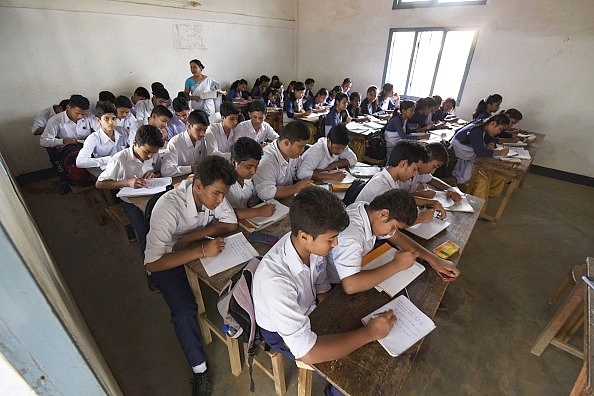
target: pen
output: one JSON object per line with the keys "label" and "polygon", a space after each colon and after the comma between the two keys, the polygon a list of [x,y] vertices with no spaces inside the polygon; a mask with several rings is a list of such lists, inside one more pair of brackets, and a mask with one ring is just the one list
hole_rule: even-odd
{"label": "pen", "polygon": [[213,240],[216,239],[210,236],[205,236],[204,238],[209,240]]}

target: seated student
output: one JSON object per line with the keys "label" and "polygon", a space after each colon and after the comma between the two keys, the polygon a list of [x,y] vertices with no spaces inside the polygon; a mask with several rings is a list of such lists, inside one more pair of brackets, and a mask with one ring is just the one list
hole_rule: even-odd
{"label": "seated student", "polygon": [[133,105],[131,100],[126,96],[118,96],[115,101],[115,105],[117,113],[117,119],[116,120],[117,124],[116,128],[122,133],[125,133],[127,137],[131,129],[134,129],[134,125],[139,123],[131,112]]}
{"label": "seated student", "polygon": [[367,90],[366,97],[361,103],[360,107],[363,114],[377,116],[384,115],[386,112],[378,106],[377,97],[377,92],[378,88],[374,85],[371,85]]}
{"label": "seated student", "polygon": [[340,86],[335,86],[335,87],[331,89],[325,103],[325,106],[333,106],[334,104],[335,98],[337,94],[337,93],[342,92],[342,87]]}
{"label": "seated student", "polygon": [[303,98],[304,102],[314,97],[313,91],[314,83],[315,85],[315,80],[311,78],[307,78],[304,83],[306,89]]}
{"label": "seated student", "polygon": [[230,88],[225,100],[231,102],[237,100],[248,100],[252,98],[247,91],[248,85],[247,81],[244,79],[240,79],[235,81],[234,81]]}
{"label": "seated student", "polygon": [[136,112],[135,107],[137,102],[144,100],[150,99],[150,95],[147,89],[143,87],[137,87],[134,92],[131,98],[129,99],[132,101],[133,107],[131,108],[131,112],[136,118]]}
{"label": "seated student", "polygon": [[311,113],[311,111],[307,112],[304,110],[303,95],[305,91],[305,85],[301,82],[295,82],[292,93],[290,93],[288,99],[285,101],[283,111],[283,123],[286,124],[290,122],[293,118],[305,116]]}
{"label": "seated student", "polygon": [[298,359],[307,364],[312,364],[335,360],[345,356],[364,345],[386,336],[396,321],[393,312],[389,310],[373,318],[366,325],[350,331],[336,334],[318,335],[312,332],[308,316],[316,308],[316,304],[324,300],[331,287],[326,275],[326,256],[338,242],[337,237],[349,224],[349,218],[340,200],[330,192],[317,187],[307,187],[294,198],[289,212],[291,231],[283,236],[262,259],[255,272],[253,283],[253,298],[256,321],[260,328],[264,341],[273,349],[292,359]]}
{"label": "seated student", "polygon": [[297,177],[300,179],[325,180],[331,180],[342,181],[346,175],[346,172],[338,172],[330,174],[326,173],[327,171],[354,166],[357,162],[356,154],[348,147],[350,140],[349,132],[344,123],[333,126],[330,130],[327,137],[322,137],[303,154],[301,162],[297,171]]}
{"label": "seated student", "polygon": [[172,118],[169,121],[166,126],[167,135],[169,140],[175,136],[186,131],[187,127],[187,122],[190,111],[189,101],[184,97],[177,96],[173,101],[172,105],[174,113]]}
{"label": "seated student", "polygon": [[[428,155],[425,149],[419,144],[404,140],[397,143],[388,158],[387,166],[380,172],[373,176],[366,184],[360,192],[354,202],[361,201],[370,202],[377,196],[389,190],[394,189],[402,190],[408,192],[410,188],[410,182],[418,170],[419,166],[424,162],[428,162]],[[417,223],[432,221],[436,211],[440,211],[440,218],[445,219],[447,215],[443,207],[438,201],[420,197],[415,197],[415,202],[420,206],[431,207],[434,208],[422,211],[417,218]]]}
{"label": "seated student", "polygon": [[435,100],[431,97],[427,97],[425,98],[421,98],[416,102],[415,111],[413,115],[407,123],[406,134],[426,132],[430,130],[434,129],[433,123],[427,123],[427,119],[432,109],[435,104]]}
{"label": "seated student", "polygon": [[195,172],[197,164],[207,157],[207,153],[206,146],[204,137],[209,123],[208,117],[204,111],[200,110],[194,110],[188,117],[188,122],[186,131],[175,136],[169,141],[167,150],[164,155],[161,167],[161,172],[163,176],[174,176],[183,175]]}
{"label": "seated student", "polygon": [[236,183],[231,186],[226,197],[230,205],[234,209],[238,219],[247,219],[258,216],[269,217],[275,212],[276,208],[274,204],[265,204],[257,208],[253,207],[260,201],[258,197],[253,183],[251,179],[256,172],[258,166],[263,153],[262,147],[255,141],[247,137],[240,137],[232,147],[231,158],[231,162],[235,169]]}
{"label": "seated student", "polygon": [[341,85],[342,92],[344,93],[350,98],[351,93],[352,83],[351,79],[347,77],[347,78],[344,79],[342,84]]}
{"label": "seated student", "polygon": [[235,132],[236,138],[243,136],[251,138],[256,141],[261,145],[275,140],[278,136],[278,135],[271,126],[265,121],[267,109],[262,101],[252,101],[248,107],[248,113],[250,120],[243,121],[237,125]]}
{"label": "seated student", "polygon": [[159,289],[171,312],[171,320],[177,337],[187,361],[193,372],[192,387],[192,395],[201,395],[210,394],[210,386],[207,373],[207,363],[197,319],[197,305],[185,272],[185,264],[197,259],[219,255],[225,249],[225,242],[222,236],[237,229],[237,218],[225,198],[230,186],[236,182],[233,168],[229,162],[219,156],[209,156],[198,165],[193,180],[185,180],[176,188],[163,195],[156,203],[151,216],[144,262],[147,270]]}
{"label": "seated student", "polygon": [[453,98],[447,98],[442,103],[440,108],[435,111],[432,116],[432,121],[435,123],[442,121],[445,121],[446,117],[454,115],[453,111],[455,110],[456,104],[456,100]]}
{"label": "seated student", "polygon": [[369,121],[370,119],[363,114],[360,106],[361,102],[361,96],[359,92],[352,92],[349,97],[349,104],[346,109],[348,114],[354,121],[359,122]]}
{"label": "seated student", "polygon": [[239,121],[239,110],[233,103],[227,102],[222,103],[220,108],[221,122],[210,124],[205,135],[206,149],[208,155],[218,155],[223,157],[229,161],[231,153],[231,148],[237,138],[236,131],[236,127]]}
{"label": "seated student", "polygon": [[523,139],[516,136],[519,131],[513,127],[516,123],[520,121],[523,117],[522,113],[516,109],[512,108],[501,112],[509,117],[510,122],[501,133],[495,136],[496,143],[515,143]]}
{"label": "seated student", "polygon": [[426,118],[426,122],[427,124],[431,123],[432,124],[437,124],[440,122],[434,122],[433,120],[433,116],[435,112],[439,109],[442,103],[443,99],[438,95],[433,95],[432,97],[434,101],[433,105],[431,108],[429,113]]}
{"label": "seated student", "polygon": [[151,99],[139,101],[135,104],[135,116],[139,122],[140,121],[142,125],[148,124],[148,119],[151,115],[152,110],[157,106],[163,106],[167,107],[170,99],[170,95],[166,89],[160,85],[157,85],[153,91],[153,95]]}
{"label": "seated student", "polygon": [[71,96],[65,111],[57,114],[49,119],[40,137],[40,145],[46,148],[51,163],[61,180],[61,185],[59,191],[61,195],[67,194],[70,190],[68,179],[66,173],[58,163],[59,152],[64,145],[81,143],[85,139],[94,131],[93,126],[97,123],[87,113],[89,106],[89,102],[87,98],[76,94]]}
{"label": "seated student", "polygon": [[403,100],[400,104],[400,111],[395,111],[386,125],[385,132],[385,137],[387,153],[386,158],[389,158],[393,148],[399,141],[406,140],[411,140],[426,139],[430,137],[430,134],[416,135],[408,134],[406,126],[409,120],[413,117],[415,110],[415,102],[408,100]]}
{"label": "seated student", "polygon": [[[168,122],[174,116],[171,112],[166,106],[158,105],[153,108],[147,121],[147,125],[151,125],[157,127],[161,131],[164,142],[164,147],[168,146],[167,145],[168,139],[168,134],[166,128]],[[134,141],[136,132],[139,127],[143,124],[138,119],[137,122],[131,126],[128,141],[131,146]]]}
{"label": "seated student", "polygon": [[278,97],[277,90],[271,87],[268,87],[266,91],[264,92],[262,101],[264,102],[266,107],[276,108],[277,106]]}
{"label": "seated student", "polygon": [[502,96],[498,94],[492,94],[486,98],[481,100],[477,105],[472,115],[472,120],[485,120],[489,118],[492,114],[498,112],[502,101]]}
{"label": "seated student", "polygon": [[287,87],[287,88],[284,93],[284,97],[285,101],[290,99],[288,99],[290,95],[293,92],[294,88],[295,83],[296,85],[296,80],[292,80]]}
{"label": "seated student", "polygon": [[[138,129],[133,144],[127,149],[120,151],[112,156],[105,169],[100,175],[95,185],[99,189],[119,189],[123,187],[141,188],[147,185],[146,179],[157,177],[158,173],[154,168],[152,157],[157,154],[164,143],[162,133],[157,127],[150,125],[143,125]],[[145,224],[145,217],[143,211],[124,197],[123,208],[131,223],[136,235],[140,250],[141,256],[144,260],[144,253],[146,245],[146,238],[147,230]]]}
{"label": "seated student", "polygon": [[393,84],[389,83],[385,83],[382,88],[382,92],[378,96],[377,102],[378,108],[386,112],[389,110],[394,110],[398,108],[400,102],[400,98],[398,94],[394,92]]}
{"label": "seated student", "polygon": [[328,92],[325,88],[321,88],[316,94],[316,95],[311,97],[305,102],[304,107],[305,111],[320,112],[325,111],[325,102],[328,96]]}
{"label": "seated student", "polygon": [[342,122],[347,123],[351,122],[351,118],[346,110],[348,103],[348,98],[346,94],[340,92],[336,94],[336,95],[333,107],[330,110],[326,116],[325,121],[325,130],[326,136],[330,129],[335,125]]}
{"label": "seated student", "polygon": [[276,75],[273,75],[271,78],[270,85],[272,85],[276,83],[276,82],[280,82],[280,78]]}
{"label": "seated student", "polygon": [[[346,294],[353,294],[371,289],[394,274],[410,267],[417,258],[423,259],[437,272],[453,278],[459,276],[459,271],[450,261],[441,259],[399,231],[415,223],[417,216],[417,210],[414,198],[407,192],[393,188],[375,197],[371,202],[356,202],[347,208],[350,221],[349,226],[338,235],[338,245],[329,253],[327,270],[331,284],[340,282]],[[361,261],[364,255],[370,252],[373,248],[377,239],[384,239],[391,244],[400,248],[391,261],[375,269],[362,271]]]}
{"label": "seated student", "polygon": [[[473,164],[475,156],[486,157],[506,155],[510,149],[506,148],[499,150],[495,150],[485,145],[485,135],[495,136],[501,132],[509,123],[509,117],[504,114],[498,114],[490,117],[486,120],[473,122],[459,129],[451,141],[457,160],[456,164],[453,170],[452,174],[456,179],[459,186],[468,183],[473,173]],[[505,178],[496,176],[491,177],[491,183],[487,187],[487,176],[479,172],[476,186],[468,186],[468,191],[472,194],[480,197],[486,199],[490,196],[495,197],[500,195],[505,185]]]}
{"label": "seated student", "polygon": [[281,108],[283,107],[285,98],[284,86],[282,82],[278,81],[276,81],[271,83],[270,87],[276,91],[277,95],[276,94],[276,99],[274,103],[274,107]]}
{"label": "seated student", "polygon": [[47,123],[50,118],[66,110],[66,106],[68,105],[69,99],[64,99],[59,104],[51,106],[39,112],[35,115],[33,123],[31,127],[31,132],[35,135],[40,135],[42,134]]}
{"label": "seated student", "polygon": [[112,156],[128,147],[128,136],[126,132],[117,130],[117,111],[114,105],[107,103],[98,103],[95,108],[95,116],[101,128],[87,137],[76,159],[76,166],[79,168],[87,168],[90,173],[97,177],[105,169],[108,162]]}
{"label": "seated student", "polygon": [[252,91],[251,94],[252,99],[257,100],[255,99],[262,100],[263,100],[263,94],[266,90],[269,85],[270,81],[270,78],[265,75],[262,75],[256,80]]}
{"label": "seated student", "polygon": [[279,199],[288,197],[297,193],[312,182],[311,180],[305,179],[293,184],[296,178],[298,168],[300,164],[300,156],[303,152],[306,144],[310,137],[310,133],[306,124],[301,121],[292,121],[284,127],[279,136],[275,141],[265,147],[263,157],[253,178],[253,181],[258,195],[261,200],[265,201],[272,198]]}

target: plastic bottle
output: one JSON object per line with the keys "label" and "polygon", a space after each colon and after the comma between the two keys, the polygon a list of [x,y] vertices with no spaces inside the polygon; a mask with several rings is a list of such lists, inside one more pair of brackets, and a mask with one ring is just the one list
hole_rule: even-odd
{"label": "plastic bottle", "polygon": [[237,332],[237,330],[231,326],[224,324],[222,327],[222,331],[228,335],[229,337],[233,337]]}

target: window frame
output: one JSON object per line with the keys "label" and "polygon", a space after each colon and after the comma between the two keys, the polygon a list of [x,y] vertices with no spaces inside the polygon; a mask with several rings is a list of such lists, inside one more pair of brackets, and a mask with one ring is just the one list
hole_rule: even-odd
{"label": "window frame", "polygon": [[[390,28],[386,52],[382,82],[382,86],[387,82],[386,78],[388,70],[388,64],[390,57],[390,51],[394,33],[401,32],[415,32],[414,42],[409,56],[409,67],[405,85],[407,88],[409,83],[412,63],[414,58],[414,54],[416,46],[414,44],[417,43],[418,33],[426,31],[440,31],[444,32],[432,80],[429,96],[433,94],[433,90],[435,85],[447,32],[452,31],[463,31],[474,30],[475,34],[467,58],[463,76],[461,82],[460,87],[456,101],[459,106],[462,96],[478,39],[480,28],[477,26],[461,26],[457,27],[430,27]],[[412,99],[417,100],[421,97],[406,94],[406,87],[403,93],[399,92],[399,96],[404,99]]]}
{"label": "window frame", "polygon": [[457,6],[480,5],[486,5],[487,0],[476,0],[462,1],[443,3],[439,3],[439,0],[422,1],[410,2],[403,2],[400,0],[393,0],[393,4],[392,9],[402,9],[421,8],[440,7]]}

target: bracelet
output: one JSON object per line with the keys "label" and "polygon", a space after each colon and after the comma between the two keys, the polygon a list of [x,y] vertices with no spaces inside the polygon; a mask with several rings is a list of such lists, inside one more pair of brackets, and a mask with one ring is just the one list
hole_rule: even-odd
{"label": "bracelet", "polygon": [[204,248],[204,244],[202,244],[201,247],[202,247],[202,251],[203,257],[206,257],[205,254]]}

